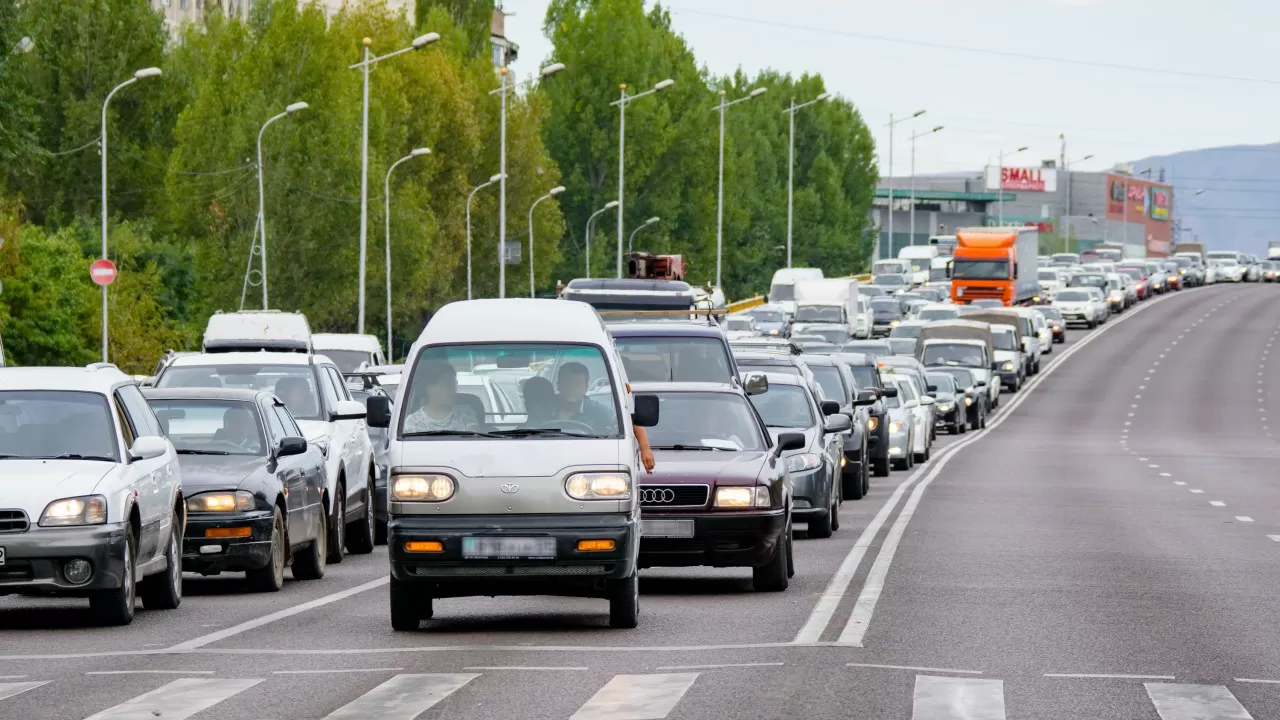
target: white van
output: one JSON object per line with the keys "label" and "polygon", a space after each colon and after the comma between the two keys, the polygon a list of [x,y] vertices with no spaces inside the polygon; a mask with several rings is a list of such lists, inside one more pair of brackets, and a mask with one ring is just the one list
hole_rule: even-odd
{"label": "white van", "polygon": [[[657,423],[657,396],[632,395],[622,363],[603,321],[592,307],[582,302],[534,299],[487,299],[452,303],[438,310],[409,352],[397,402],[376,396],[368,399],[370,425],[389,428],[388,529],[391,619],[395,630],[415,630],[433,615],[435,599],[472,596],[551,595],[609,599],[612,627],[637,626],[640,507],[635,481],[642,471],[634,438],[634,425],[649,426]],[[517,377],[524,405],[519,415],[470,402],[457,388],[460,374],[489,363]]]}
{"label": "white van", "polygon": [[769,303],[777,306],[788,315],[793,315],[796,308],[794,290],[795,284],[800,281],[824,279],[824,274],[820,268],[784,268],[776,271],[771,282],[768,298]]}
{"label": "white van", "polygon": [[796,335],[817,329],[830,329],[836,326],[844,328],[846,340],[855,336],[858,330],[857,316],[858,312],[858,284],[856,279],[846,277],[799,281],[795,285],[795,310],[791,332]]}
{"label": "white van", "polygon": [[207,324],[202,343],[203,351],[207,353],[223,352],[272,351],[313,353],[312,336],[306,317],[300,313],[288,313],[276,310],[250,310],[225,313],[218,311],[211,316]]}
{"label": "white van", "polygon": [[905,260],[910,264],[909,271],[912,285],[923,285],[930,281],[931,275],[932,261],[939,256],[939,248],[935,245],[912,245],[899,249],[898,259]]}
{"label": "white van", "polygon": [[355,372],[363,366],[379,366],[388,364],[378,337],[372,335],[315,333],[311,337],[312,348],[315,353],[324,355],[334,362],[342,373],[346,374]]}

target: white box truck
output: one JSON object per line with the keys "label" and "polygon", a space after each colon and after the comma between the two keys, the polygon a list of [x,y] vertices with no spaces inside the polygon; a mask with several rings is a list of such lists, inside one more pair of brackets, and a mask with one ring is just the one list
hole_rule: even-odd
{"label": "white box truck", "polygon": [[828,330],[837,324],[847,333],[846,338],[852,338],[857,331],[858,287],[856,279],[847,277],[800,281],[795,284],[795,298],[796,308],[791,329],[792,334],[800,334],[814,330]]}

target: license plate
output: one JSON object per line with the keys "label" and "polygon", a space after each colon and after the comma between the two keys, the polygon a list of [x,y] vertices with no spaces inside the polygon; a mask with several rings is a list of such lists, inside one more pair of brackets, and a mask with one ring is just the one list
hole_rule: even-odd
{"label": "license plate", "polygon": [[641,532],[643,536],[652,537],[685,538],[690,538],[694,536],[695,525],[693,519],[643,519]]}
{"label": "license plate", "polygon": [[556,542],[554,537],[464,537],[463,542],[463,556],[469,558],[514,559],[530,558],[551,559],[556,557]]}
{"label": "license plate", "polygon": [[4,566],[6,562],[5,548],[0,547],[0,566]]}

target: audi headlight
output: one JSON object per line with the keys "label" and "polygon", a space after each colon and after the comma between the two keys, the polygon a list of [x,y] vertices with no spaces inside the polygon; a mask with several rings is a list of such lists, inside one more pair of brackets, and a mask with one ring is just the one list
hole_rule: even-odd
{"label": "audi headlight", "polygon": [[754,488],[746,487],[725,487],[717,488],[714,500],[714,506],[721,508],[741,508],[762,507],[766,508],[771,506],[771,497],[768,487],[759,486]]}
{"label": "audi headlight", "polygon": [[877,429],[879,425],[879,418],[875,417],[870,417],[867,422],[867,427],[868,431],[873,431]]}
{"label": "audi headlight", "polygon": [[51,502],[44,510],[37,524],[42,527],[71,526],[105,524],[107,515],[106,497],[99,495],[93,495],[61,499]]}
{"label": "audi headlight", "polygon": [[571,497],[580,500],[622,500],[631,498],[631,488],[629,475],[622,473],[578,473],[567,477],[565,484],[566,493]]}
{"label": "audi headlight", "polygon": [[390,490],[391,500],[403,502],[441,502],[450,499],[456,491],[456,483],[450,476],[437,474],[425,475],[401,475],[393,478]]}
{"label": "audi headlight", "polygon": [[972,397],[965,397],[964,399],[964,403],[966,407],[968,407],[972,406],[973,402],[974,401]]}
{"label": "audi headlight", "polygon": [[1014,365],[1012,361],[1007,361],[1002,366],[1004,371],[1008,372],[1012,372],[1014,369]]}
{"label": "audi headlight", "polygon": [[803,472],[813,470],[819,468],[822,464],[820,455],[813,453],[801,453],[787,457],[787,469],[791,472]]}
{"label": "audi headlight", "polygon": [[212,492],[197,494],[187,499],[187,509],[191,512],[231,512],[252,510],[255,506],[254,496],[250,493],[245,491]]}
{"label": "audi headlight", "polygon": [[902,432],[904,427],[902,423],[897,421],[891,421],[889,425],[889,429],[890,433],[897,433]]}

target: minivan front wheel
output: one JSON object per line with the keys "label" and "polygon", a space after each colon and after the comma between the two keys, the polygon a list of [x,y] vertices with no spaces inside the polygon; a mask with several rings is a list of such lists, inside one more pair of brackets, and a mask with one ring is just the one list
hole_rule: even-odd
{"label": "minivan front wheel", "polygon": [[639,601],[638,584],[638,570],[634,570],[631,576],[625,579],[608,581],[608,591],[610,607],[610,627],[630,629],[638,626]]}
{"label": "minivan front wheel", "polygon": [[433,603],[431,597],[425,597],[419,592],[415,592],[414,587],[393,577],[390,580],[390,611],[393,630],[399,631],[417,631],[422,620],[430,619],[433,615]]}

